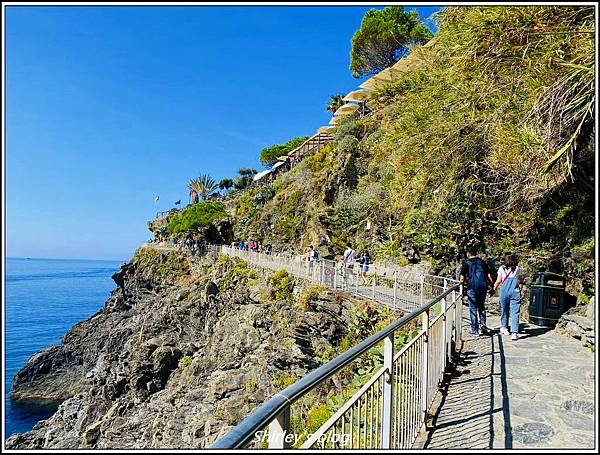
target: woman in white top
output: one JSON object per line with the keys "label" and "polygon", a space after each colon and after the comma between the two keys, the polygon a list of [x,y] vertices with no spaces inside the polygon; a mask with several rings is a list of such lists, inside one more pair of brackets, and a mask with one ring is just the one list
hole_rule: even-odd
{"label": "woman in white top", "polygon": [[[498,271],[498,277],[494,285],[494,290],[500,287],[501,326],[500,332],[504,335],[511,334],[511,340],[518,340],[519,321],[519,317],[522,298],[520,287],[522,283],[522,272],[518,264],[518,260],[515,254],[505,253],[503,260],[503,264]],[[510,317],[510,333],[508,327]]]}

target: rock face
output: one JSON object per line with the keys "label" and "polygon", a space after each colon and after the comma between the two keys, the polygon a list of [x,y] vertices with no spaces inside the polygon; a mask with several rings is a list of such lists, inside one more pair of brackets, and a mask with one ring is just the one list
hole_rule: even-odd
{"label": "rock face", "polygon": [[316,367],[314,353],[340,342],[346,333],[351,303],[337,295],[325,293],[306,309],[299,309],[297,303],[261,300],[260,284],[248,285],[248,272],[238,262],[192,257],[183,252],[163,252],[146,248],[138,251],[130,263],[122,268],[115,280],[122,284],[113,291],[104,308],[89,319],[75,325],[64,337],[63,343],[34,355],[13,380],[12,399],[64,400],[53,417],[38,423],[29,433],[12,435],[5,444],[11,449],[140,448],[201,448],[209,446],[222,434],[282,387],[275,379],[283,375],[294,379]]}
{"label": "rock face", "polygon": [[594,306],[595,300],[593,296],[587,305],[579,305],[572,308],[565,313],[560,319],[556,328],[558,331],[573,337],[581,341],[583,345],[591,348],[595,348],[595,337]]}

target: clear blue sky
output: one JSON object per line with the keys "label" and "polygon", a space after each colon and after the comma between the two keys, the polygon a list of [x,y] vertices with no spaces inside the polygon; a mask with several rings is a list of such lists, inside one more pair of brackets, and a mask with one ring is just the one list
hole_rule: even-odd
{"label": "clear blue sky", "polygon": [[[145,224],[159,211],[167,210],[180,198],[183,206],[188,201],[187,181],[207,172],[217,180],[234,175],[239,167],[259,167],[259,149],[301,135],[311,135],[331,118],[324,108],[330,95],[355,89],[360,82],[348,72],[350,41],[368,7],[8,7],[6,18],[6,235],[8,256],[58,258],[129,259],[137,246],[151,236]],[[439,7],[418,7],[421,17],[428,18]]]}

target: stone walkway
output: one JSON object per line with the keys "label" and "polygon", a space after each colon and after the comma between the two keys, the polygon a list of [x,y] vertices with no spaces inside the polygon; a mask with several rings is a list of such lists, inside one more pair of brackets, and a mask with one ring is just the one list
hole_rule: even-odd
{"label": "stone walkway", "polygon": [[594,426],[594,354],[575,339],[556,334],[547,328],[522,323],[520,339],[515,341],[498,333],[499,317],[488,317],[488,327],[497,329],[493,335],[466,340],[456,374],[451,380],[446,393],[441,396],[437,413],[434,417],[429,431],[418,439],[416,447],[432,449],[536,448],[593,449],[595,439]]}

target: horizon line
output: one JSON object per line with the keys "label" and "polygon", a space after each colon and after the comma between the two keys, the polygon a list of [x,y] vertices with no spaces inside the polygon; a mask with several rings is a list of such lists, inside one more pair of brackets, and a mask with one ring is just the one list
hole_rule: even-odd
{"label": "horizon line", "polygon": [[5,259],[33,260],[60,260],[83,261],[100,261],[123,262],[127,262],[122,259],[102,259],[80,258],[49,258],[45,257],[13,256],[5,256]]}

